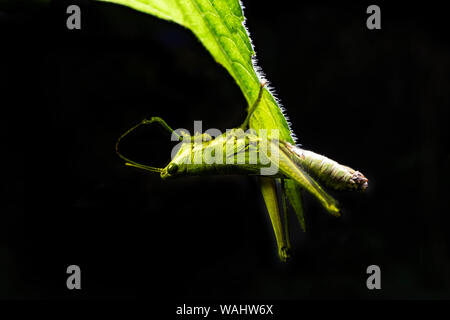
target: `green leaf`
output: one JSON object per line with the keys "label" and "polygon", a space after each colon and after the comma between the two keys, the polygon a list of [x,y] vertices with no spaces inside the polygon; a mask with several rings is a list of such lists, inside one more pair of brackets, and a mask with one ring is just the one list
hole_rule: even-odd
{"label": "green leaf", "polygon": [[[260,75],[255,69],[253,62],[254,52],[248,33],[244,25],[244,15],[239,0],[100,0],[124,5],[155,16],[181,25],[191,30],[216,60],[220,64],[231,74],[241,89],[249,105],[256,100],[260,86]],[[261,102],[250,119],[250,127],[254,129],[279,129],[279,139],[294,143],[289,126],[282,112],[270,91],[265,89]]]}

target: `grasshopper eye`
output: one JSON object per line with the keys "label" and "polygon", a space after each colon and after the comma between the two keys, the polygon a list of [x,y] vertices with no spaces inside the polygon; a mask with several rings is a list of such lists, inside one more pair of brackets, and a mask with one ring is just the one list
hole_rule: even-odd
{"label": "grasshopper eye", "polygon": [[178,165],[174,163],[172,163],[168,166],[167,171],[168,173],[172,175],[173,174],[175,174],[178,170]]}

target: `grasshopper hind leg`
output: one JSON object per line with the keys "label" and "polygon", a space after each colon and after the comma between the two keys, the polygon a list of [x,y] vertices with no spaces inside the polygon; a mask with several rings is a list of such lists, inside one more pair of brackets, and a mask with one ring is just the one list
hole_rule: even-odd
{"label": "grasshopper hind leg", "polygon": [[306,226],[304,214],[302,195],[302,189],[296,182],[291,179],[284,179],[286,195],[287,195],[289,202],[291,206],[294,210],[302,230],[305,232],[306,230]]}
{"label": "grasshopper hind leg", "polygon": [[290,259],[292,255],[292,251],[291,247],[290,238],[289,226],[287,210],[287,200],[286,185],[285,187],[286,180],[284,179],[279,179],[281,190],[281,198],[283,211],[284,233],[286,247],[282,248],[284,254],[286,258],[286,261]]}
{"label": "grasshopper hind leg", "polygon": [[272,225],[277,245],[278,250],[278,254],[281,261],[286,262],[290,259],[290,245],[286,241],[284,234],[283,226],[280,213],[278,200],[277,189],[275,179],[267,177],[261,177],[261,188],[263,196]]}

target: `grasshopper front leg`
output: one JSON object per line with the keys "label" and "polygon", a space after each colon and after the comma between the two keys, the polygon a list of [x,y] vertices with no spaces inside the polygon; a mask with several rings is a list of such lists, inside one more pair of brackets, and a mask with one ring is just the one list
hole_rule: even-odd
{"label": "grasshopper front leg", "polygon": [[263,92],[266,84],[267,83],[263,82],[261,84],[260,82],[260,87],[257,98],[253,104],[254,105],[249,106],[248,111],[246,118],[242,124],[241,124],[240,128],[244,130],[244,131],[248,128],[249,124],[250,118],[255,110],[258,106],[262,98]]}

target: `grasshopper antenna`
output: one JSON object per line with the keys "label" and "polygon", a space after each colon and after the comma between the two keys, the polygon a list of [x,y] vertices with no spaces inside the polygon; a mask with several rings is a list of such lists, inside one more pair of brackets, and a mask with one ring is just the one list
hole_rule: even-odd
{"label": "grasshopper antenna", "polygon": [[155,117],[150,120],[145,119],[125,132],[125,133],[120,136],[116,143],[115,149],[118,156],[124,160],[127,166],[131,166],[145,170],[153,172],[161,173],[163,170],[162,168],[152,167],[140,164],[133,161],[129,159],[122,155],[119,151],[119,145],[122,139],[130,133],[142,125],[147,124],[149,124],[156,121],[157,122],[161,123],[161,122],[157,120],[153,120],[156,118],[162,121],[166,126],[162,125],[170,129],[170,127],[160,118]]}
{"label": "grasshopper antenna", "polygon": [[250,118],[255,110],[259,104],[262,98],[263,90],[266,84],[266,82],[265,81],[260,83],[260,87],[257,99],[255,101],[252,106],[248,109],[248,113],[246,118],[243,123],[240,127],[244,130],[248,128]]}

